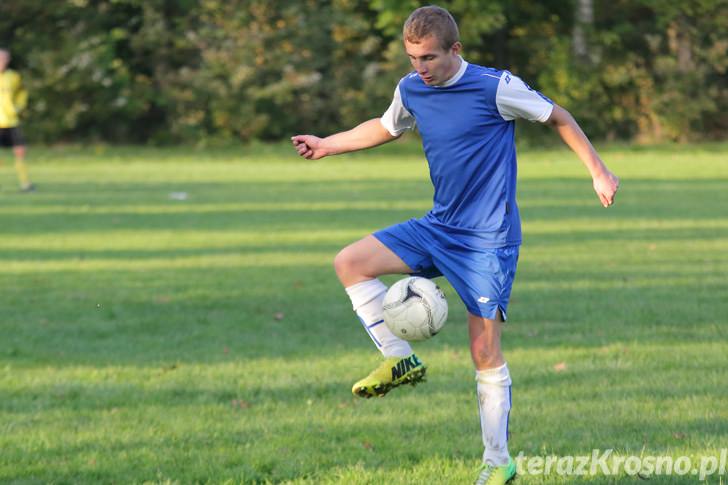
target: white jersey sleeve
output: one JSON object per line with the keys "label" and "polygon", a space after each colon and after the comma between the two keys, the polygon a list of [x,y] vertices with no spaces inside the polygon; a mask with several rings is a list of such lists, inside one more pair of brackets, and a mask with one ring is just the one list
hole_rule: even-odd
{"label": "white jersey sleeve", "polygon": [[395,90],[392,102],[389,107],[380,119],[381,123],[389,132],[393,136],[398,136],[408,129],[413,129],[415,125],[415,117],[404,107],[401,97],[400,90],[398,85]]}
{"label": "white jersey sleeve", "polygon": [[500,79],[496,95],[496,104],[499,112],[504,119],[509,121],[514,119],[521,118],[533,121],[546,122],[549,118],[553,109],[553,103],[542,95],[531,88],[518,77],[506,71],[504,71]]}

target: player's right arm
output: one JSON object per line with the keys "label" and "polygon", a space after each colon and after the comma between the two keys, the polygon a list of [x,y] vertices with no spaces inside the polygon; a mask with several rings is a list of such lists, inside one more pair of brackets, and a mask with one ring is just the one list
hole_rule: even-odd
{"label": "player's right arm", "polygon": [[374,147],[398,138],[404,131],[415,128],[415,118],[408,110],[402,100],[399,84],[394,92],[393,99],[389,107],[382,117],[369,120],[348,131],[338,133],[325,138],[321,138],[311,135],[296,135],[291,138],[294,146],[300,155],[305,158],[315,160],[326,156],[334,155]]}
{"label": "player's right arm", "polygon": [[320,138],[312,135],[296,135],[291,138],[293,144],[299,155],[307,159],[315,160],[328,156],[374,147],[396,139],[383,125],[380,118],[374,118],[363,123],[350,130],[338,133],[324,138]]}

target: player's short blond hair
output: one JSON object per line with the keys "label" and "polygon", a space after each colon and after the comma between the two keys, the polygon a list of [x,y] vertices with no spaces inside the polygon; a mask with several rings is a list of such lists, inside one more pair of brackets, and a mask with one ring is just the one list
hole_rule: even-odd
{"label": "player's short blond hair", "polygon": [[450,13],[446,10],[434,5],[419,8],[413,11],[404,23],[403,32],[403,36],[405,40],[411,43],[416,43],[429,36],[434,36],[439,40],[441,47],[445,50],[449,50],[455,43],[459,41],[459,31],[456,22]]}

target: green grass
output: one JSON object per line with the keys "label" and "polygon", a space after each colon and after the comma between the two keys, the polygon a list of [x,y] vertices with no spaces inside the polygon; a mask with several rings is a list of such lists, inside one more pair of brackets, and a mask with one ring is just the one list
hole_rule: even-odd
{"label": "green grass", "polygon": [[[378,356],[335,278],[331,262],[338,249],[374,230],[427,212],[432,192],[418,146],[402,142],[372,151],[315,162],[297,160],[288,147],[256,146],[240,150],[142,149],[37,149],[30,152],[31,173],[40,191],[26,196],[16,192],[13,170],[7,161],[0,174],[0,483],[171,483],[412,484],[469,483],[482,450],[463,305],[446,283],[451,318],[442,334],[415,347],[430,368],[428,383],[367,402],[350,396],[350,385],[377,364]],[[644,148],[615,147],[602,151],[606,161],[623,179],[616,206],[606,211],[599,205],[581,164],[567,150],[529,151],[520,154],[519,197],[525,240],[503,341],[514,382],[510,448],[513,455],[584,455],[611,447],[623,454],[714,456],[728,441],[728,144]],[[516,484],[641,483],[636,477],[565,477],[521,476]],[[694,477],[654,477],[651,483],[694,483]],[[172,192],[187,192],[187,200],[170,199]]]}

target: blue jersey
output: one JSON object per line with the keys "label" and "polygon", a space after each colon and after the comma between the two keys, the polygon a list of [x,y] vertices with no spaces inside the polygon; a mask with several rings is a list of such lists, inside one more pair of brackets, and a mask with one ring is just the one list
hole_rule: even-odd
{"label": "blue jersey", "polygon": [[463,60],[457,74],[441,86],[427,86],[416,73],[407,74],[398,84],[392,104],[380,121],[394,137],[417,125],[420,133],[434,188],[433,207],[426,217],[432,223],[451,233],[459,234],[482,247],[497,248],[521,243],[520,217],[516,201],[516,155],[514,133],[514,119],[521,118],[544,122],[548,120],[554,105],[548,98],[533,90],[517,77],[508,72],[467,63]]}

